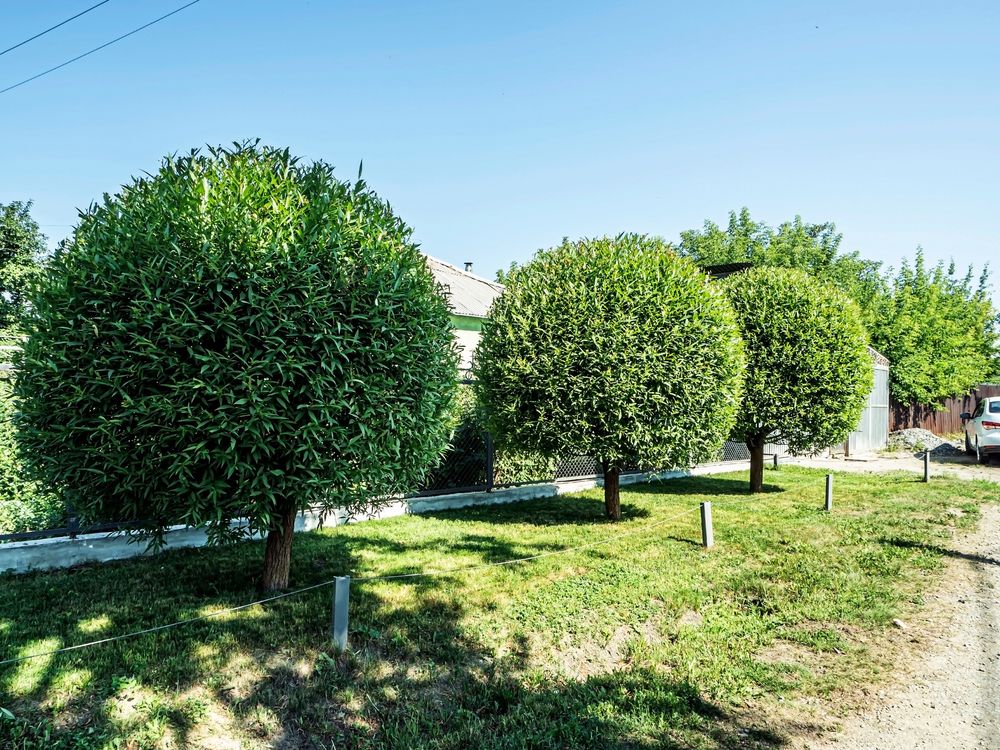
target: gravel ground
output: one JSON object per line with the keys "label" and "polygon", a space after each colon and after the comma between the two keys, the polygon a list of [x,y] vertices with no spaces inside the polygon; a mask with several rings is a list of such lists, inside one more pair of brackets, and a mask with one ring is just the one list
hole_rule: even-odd
{"label": "gravel ground", "polygon": [[890,450],[922,451],[930,449],[933,455],[940,456],[952,456],[964,454],[964,444],[960,441],[954,441],[938,436],[927,430],[916,428],[911,428],[891,433],[888,439],[888,445]]}
{"label": "gravel ground", "polygon": [[[803,746],[812,750],[947,750],[965,748],[1000,748],[1000,544],[1000,507],[987,506],[976,533],[955,541],[942,587],[927,594],[928,622],[907,624],[908,635],[918,643],[923,657],[909,666],[897,681],[874,689],[869,709],[843,720],[843,730],[828,739],[808,741]],[[809,460],[802,464],[852,471],[883,471],[897,469],[922,471],[922,461],[911,457],[895,458],[880,457],[869,461]],[[934,465],[934,473],[954,473],[967,478],[982,478],[1000,482],[1000,466],[978,466],[959,459]]]}

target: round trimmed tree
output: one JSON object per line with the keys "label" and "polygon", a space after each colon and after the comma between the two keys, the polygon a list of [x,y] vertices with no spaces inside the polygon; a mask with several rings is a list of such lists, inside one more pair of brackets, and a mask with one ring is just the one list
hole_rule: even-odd
{"label": "round trimmed tree", "polygon": [[857,305],[841,292],[799,270],[759,267],[730,276],[724,283],[739,320],[746,349],[747,365],[744,395],[734,434],[746,443],[751,456],[750,491],[759,492],[763,485],[764,447],[767,440],[784,442],[793,453],[805,453],[843,442],[857,425],[873,382],[873,367],[867,348],[867,337]]}
{"label": "round trimmed tree", "polygon": [[714,455],[732,427],[741,395],[743,351],[735,316],[722,290],[690,261],[679,257],[660,239],[625,233],[613,238],[586,239],[539,252],[530,263],[512,270],[502,295],[495,301],[474,360],[475,389],[491,429],[505,444],[550,455],[588,454],[602,461],[606,511],[610,519],[620,518],[619,472],[630,467],[685,467]]}
{"label": "round trimmed tree", "polygon": [[405,225],[364,183],[339,181],[328,164],[299,162],[287,152],[250,143],[165,160],[156,174],[136,180],[82,214],[71,243],[55,256],[32,300],[16,386],[20,415],[20,440],[37,475],[64,493],[87,519],[133,521],[159,545],[168,524],[207,526],[212,541],[258,533],[266,536],[263,590],[287,587],[295,516],[305,508],[367,510],[416,485],[447,443],[447,413],[456,388],[457,366],[447,307]]}

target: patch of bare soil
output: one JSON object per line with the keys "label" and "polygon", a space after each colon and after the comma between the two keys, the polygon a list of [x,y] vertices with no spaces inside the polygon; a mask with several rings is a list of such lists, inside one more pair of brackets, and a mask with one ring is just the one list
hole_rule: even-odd
{"label": "patch of bare soil", "polygon": [[593,640],[588,640],[582,643],[574,643],[567,637],[559,647],[557,653],[559,669],[562,674],[573,679],[581,681],[593,676],[608,674],[628,664],[632,659],[631,647],[636,641],[649,645],[655,645],[663,640],[660,629],[662,617],[654,617],[638,625],[624,624],[617,628],[606,642],[602,644]]}

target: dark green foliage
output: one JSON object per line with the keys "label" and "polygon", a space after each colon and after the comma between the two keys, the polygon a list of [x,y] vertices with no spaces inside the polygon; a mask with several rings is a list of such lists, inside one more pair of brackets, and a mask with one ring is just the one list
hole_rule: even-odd
{"label": "dark green foliage", "polygon": [[774,229],[765,223],[753,221],[747,208],[743,208],[739,213],[731,212],[726,230],[707,220],[702,230],[690,230],[681,233],[680,254],[693,258],[699,265],[709,265],[748,262],[755,266],[795,268],[831,283],[856,301],[861,308],[864,322],[869,329],[874,329],[877,314],[885,298],[885,283],[881,275],[880,263],[864,259],[856,252],[841,252],[842,237],[833,223],[811,224],[805,222],[798,216]]}
{"label": "dark green foliage", "polygon": [[494,432],[508,444],[550,455],[590,454],[617,466],[686,466],[712,455],[730,430],[740,396],[743,356],[735,319],[723,293],[693,263],[674,254],[661,240],[631,235],[563,243],[509,273],[506,290],[494,304],[474,362],[476,392]]}
{"label": "dark green foliage", "polygon": [[[429,489],[438,489],[487,484],[487,449],[486,438],[488,430],[483,413],[476,402],[474,394],[469,386],[461,386],[457,400],[449,448],[438,465],[429,473],[424,485]],[[556,460],[537,452],[519,450],[500,441],[494,448],[494,482],[497,486],[526,482],[550,480],[555,476]]]}
{"label": "dark green foliage", "polygon": [[892,366],[890,374],[893,397],[903,403],[935,404],[949,397],[963,395],[989,378],[997,360],[997,335],[996,314],[988,295],[988,273],[984,271],[976,286],[971,266],[964,276],[958,276],[954,264],[947,267],[940,263],[930,268],[925,264],[922,251],[918,250],[914,264],[904,262],[897,276],[892,280],[890,301],[883,309],[878,326],[873,331],[873,345],[889,358]]}
{"label": "dark green foliage", "polygon": [[286,151],[245,144],[167,159],[155,175],[137,180],[83,213],[72,242],[57,254],[34,297],[16,390],[21,410],[21,442],[35,472],[53,487],[67,492],[87,517],[145,521],[150,533],[177,522],[208,526],[214,540],[227,536],[230,519],[248,517],[250,531],[280,528],[280,515],[309,506],[363,508],[415,487],[448,439],[444,417],[455,392],[456,362],[446,306],[404,223],[362,182],[339,182],[328,164],[299,162]]}
{"label": "dark green foliage", "polygon": [[41,260],[46,250],[45,237],[41,232],[39,226],[30,215],[31,202],[14,202],[0,205],[0,339],[15,333],[24,312],[25,296],[27,289],[38,277],[41,267]]}
{"label": "dark green foliage", "polygon": [[736,274],[723,282],[739,319],[746,350],[747,366],[743,404],[739,411],[735,433],[749,442],[751,438],[769,436],[786,442],[793,452],[801,453],[842,442],[857,424],[873,382],[872,363],[867,351],[865,331],[856,305],[844,294],[798,270],[761,267]]}
{"label": "dark green foliage", "polygon": [[28,477],[16,438],[15,428],[12,420],[14,409],[9,380],[0,378],[0,534],[38,530],[60,526],[65,519],[64,506],[59,496],[46,490]]}

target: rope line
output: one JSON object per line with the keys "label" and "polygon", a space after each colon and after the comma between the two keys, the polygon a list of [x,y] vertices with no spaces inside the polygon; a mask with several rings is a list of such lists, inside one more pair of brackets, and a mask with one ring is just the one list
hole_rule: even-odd
{"label": "rope line", "polygon": [[[119,635],[33,654],[7,659],[0,661],[0,667],[49,656],[168,630],[185,625],[209,620],[219,616],[247,609],[251,607],[287,598],[334,585],[337,579],[325,581],[239,605],[226,608],[206,614]],[[549,551],[524,557],[439,571],[419,572],[379,576],[351,577],[351,582],[364,582],[385,581],[453,575],[495,567],[515,565],[551,556],[570,553],[606,544],[665,525],[699,509],[695,506],[680,513],[657,522],[633,530],[612,535],[600,540],[575,547]]]}

